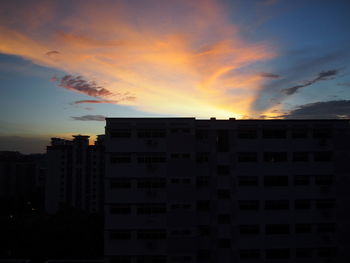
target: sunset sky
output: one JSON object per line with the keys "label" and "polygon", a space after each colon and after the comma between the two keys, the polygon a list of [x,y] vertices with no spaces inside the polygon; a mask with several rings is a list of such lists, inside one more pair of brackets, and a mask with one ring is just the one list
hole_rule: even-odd
{"label": "sunset sky", "polygon": [[104,117],[167,117],[225,118],[234,117],[239,119],[290,118],[350,118],[350,0],[344,0],[168,0],[68,0],[26,0],[8,1],[1,1],[0,18],[0,150],[17,150],[24,153],[43,152],[51,136],[68,138],[77,133],[92,135],[104,133]]}

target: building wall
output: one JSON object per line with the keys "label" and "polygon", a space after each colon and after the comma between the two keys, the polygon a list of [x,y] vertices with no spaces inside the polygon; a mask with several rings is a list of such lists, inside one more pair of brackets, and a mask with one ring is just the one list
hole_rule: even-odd
{"label": "building wall", "polygon": [[349,181],[349,121],[321,120],[290,121],[286,120],[196,120],[192,118],[107,118],[105,148],[106,167],[105,176],[105,250],[106,262],[343,262],[349,261]]}

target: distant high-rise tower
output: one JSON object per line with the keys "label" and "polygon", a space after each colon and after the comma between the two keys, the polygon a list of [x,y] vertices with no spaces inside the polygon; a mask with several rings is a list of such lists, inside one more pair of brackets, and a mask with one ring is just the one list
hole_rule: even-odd
{"label": "distant high-rise tower", "polygon": [[58,138],[52,138],[51,145],[47,147],[47,155],[48,165],[46,185],[46,211],[49,213],[56,213],[60,208],[67,207],[74,207],[92,213],[96,213],[101,212],[103,201],[103,186],[104,164],[104,153],[103,136],[99,136],[95,145],[89,145],[89,136],[75,135],[73,140],[66,140]]}

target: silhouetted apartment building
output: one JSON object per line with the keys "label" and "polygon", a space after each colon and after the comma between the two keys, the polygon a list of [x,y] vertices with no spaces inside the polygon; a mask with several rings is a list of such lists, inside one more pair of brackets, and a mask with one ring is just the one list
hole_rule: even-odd
{"label": "silhouetted apartment building", "polygon": [[217,120],[197,120],[193,118],[107,118],[105,141],[105,253],[106,263],[221,262],[326,262],[349,262],[350,258],[350,164],[350,126],[348,120]]}
{"label": "silhouetted apartment building", "polygon": [[35,154],[25,155],[18,152],[8,151],[0,151],[0,215],[14,216],[12,214],[24,214],[33,212],[43,210],[44,206],[44,194],[45,172],[46,166],[45,159],[45,155],[41,154]]}
{"label": "silhouetted apartment building", "polygon": [[71,207],[80,209],[92,213],[97,213],[102,211],[103,203],[103,186],[104,164],[104,153],[103,136],[99,136],[94,145],[89,145],[89,136],[79,135],[75,135],[73,140],[68,140],[57,138],[51,138],[51,145],[47,147],[47,164],[48,168],[46,184],[46,194],[45,198],[46,204],[46,212],[53,214],[65,207]]}

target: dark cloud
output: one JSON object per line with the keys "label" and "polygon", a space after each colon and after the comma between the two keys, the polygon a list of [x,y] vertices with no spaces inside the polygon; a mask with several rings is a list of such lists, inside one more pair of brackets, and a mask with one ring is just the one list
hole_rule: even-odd
{"label": "dark cloud", "polygon": [[350,87],[350,83],[337,83],[338,86]]}
{"label": "dark cloud", "polygon": [[75,117],[71,117],[72,119],[82,121],[105,121],[105,119],[106,117],[102,115],[85,115],[83,116]]}
{"label": "dark cloud", "polygon": [[88,103],[92,104],[107,103],[107,104],[110,103],[115,103],[115,101],[107,100],[81,100],[73,102],[73,104],[83,104]]}
{"label": "dark cloud", "polygon": [[271,73],[262,72],[261,71],[260,76],[267,78],[271,78],[275,79],[280,78],[280,75]]}
{"label": "dark cloud", "polygon": [[289,88],[284,89],[280,90],[285,94],[288,95],[292,95],[298,91],[300,89],[311,85],[317,82],[327,80],[334,76],[338,73],[338,70],[327,70],[329,71],[324,71],[319,73],[317,77],[311,80],[307,81],[303,84],[294,86]]}
{"label": "dark cloud", "polygon": [[334,100],[336,101],[319,102],[302,105],[286,114],[278,116],[282,118],[293,119],[333,119],[346,118],[350,118],[350,100]]}
{"label": "dark cloud", "polygon": [[81,100],[73,102],[73,104],[83,104],[87,103],[94,104],[104,104],[102,103],[109,104],[116,104],[122,101],[132,101],[136,99],[136,97],[128,94],[129,93],[124,93],[126,94],[118,94],[116,95],[121,97],[120,98],[119,100]]}
{"label": "dark cloud", "polygon": [[92,97],[103,97],[108,96],[113,94],[108,90],[102,87],[97,85],[94,81],[90,81],[84,80],[82,76],[78,76],[66,75],[65,76],[61,78],[57,78],[55,77],[51,80],[59,82],[59,86],[63,88],[81,93],[85,94]]}
{"label": "dark cloud", "polygon": [[61,53],[55,50],[52,51],[50,51],[45,54],[48,56],[57,55]]}

